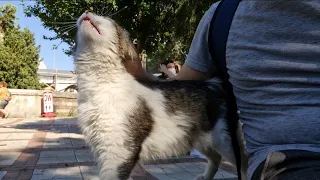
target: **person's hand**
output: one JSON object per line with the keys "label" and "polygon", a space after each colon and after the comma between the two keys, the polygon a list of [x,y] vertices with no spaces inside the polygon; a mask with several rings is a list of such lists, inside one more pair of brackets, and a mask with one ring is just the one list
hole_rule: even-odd
{"label": "person's hand", "polygon": [[123,61],[125,67],[127,71],[128,72],[135,77],[140,75],[144,70],[142,67],[142,63],[141,63],[140,59],[134,59],[132,60],[127,60]]}
{"label": "person's hand", "polygon": [[150,74],[144,69],[143,69],[141,61],[137,58],[138,59],[128,60],[127,60],[123,62],[126,69],[128,73],[129,73],[138,80],[145,81],[156,81],[157,79],[156,77],[151,74]]}
{"label": "person's hand", "polygon": [[167,72],[167,66],[163,64],[162,63],[159,67],[159,71],[165,73]]}

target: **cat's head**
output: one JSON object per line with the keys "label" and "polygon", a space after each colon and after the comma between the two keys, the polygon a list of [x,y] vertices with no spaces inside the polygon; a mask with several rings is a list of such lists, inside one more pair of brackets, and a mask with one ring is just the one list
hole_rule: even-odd
{"label": "cat's head", "polygon": [[106,61],[117,64],[121,62],[111,62],[114,61],[121,61],[139,59],[134,46],[132,43],[126,30],[121,27],[113,20],[107,17],[99,16],[89,11],[86,11],[81,15],[77,21],[77,41],[76,58],[82,58],[83,54],[97,54],[104,57],[98,60],[101,61]]}

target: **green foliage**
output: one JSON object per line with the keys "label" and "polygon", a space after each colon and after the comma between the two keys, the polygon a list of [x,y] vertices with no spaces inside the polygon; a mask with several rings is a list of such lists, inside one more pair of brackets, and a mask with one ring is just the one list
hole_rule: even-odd
{"label": "green foliage", "polygon": [[162,61],[168,58],[174,58],[183,61],[190,45],[198,23],[205,12],[215,0],[162,0],[74,0],[36,0],[34,4],[25,8],[25,13],[29,16],[38,16],[42,21],[44,26],[56,33],[56,37],[45,37],[48,39],[61,39],[70,45],[71,51],[75,44],[75,39],[76,33],[75,29],[70,31],[63,22],[75,21],[85,10],[90,9],[96,13],[102,15],[108,15],[129,31],[133,40],[137,41],[137,48],[139,53],[145,50],[149,58],[155,61]]}
{"label": "green foliage", "polygon": [[0,6],[0,33],[4,33],[6,29],[10,29],[14,27],[15,13],[16,15],[17,8],[14,6],[10,4],[4,6]]}
{"label": "green foliage", "polygon": [[3,31],[4,37],[0,42],[0,80],[5,80],[8,84],[9,88],[28,89],[39,89],[40,87],[39,80],[37,76],[37,72],[39,61],[39,55],[40,47],[35,47],[35,41],[34,36],[28,29],[20,30],[19,31],[19,27],[14,25],[15,15],[16,11],[16,7],[10,5],[0,6],[0,9],[5,9],[5,11],[1,11],[0,18],[2,20],[0,26]]}

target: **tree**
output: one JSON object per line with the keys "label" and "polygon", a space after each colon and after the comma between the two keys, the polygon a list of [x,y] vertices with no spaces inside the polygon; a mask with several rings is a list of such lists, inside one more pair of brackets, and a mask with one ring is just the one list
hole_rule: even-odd
{"label": "tree", "polygon": [[34,4],[26,7],[24,12],[29,16],[37,16],[42,20],[44,27],[54,31],[57,35],[54,37],[44,37],[48,39],[61,39],[70,45],[70,50],[66,52],[70,54],[75,45],[76,30],[70,30],[71,26],[65,25],[70,21],[75,21],[85,10],[90,9],[101,15],[108,15],[130,32],[132,39],[136,41],[138,53],[145,51],[152,60],[164,60],[164,58],[174,58],[184,60],[198,23],[205,12],[214,1],[206,0],[129,0],[54,0],[36,0]]}
{"label": "tree", "polygon": [[0,25],[2,32],[4,35],[3,39],[0,43],[0,80],[7,81],[9,88],[28,89],[39,89],[40,85],[39,80],[37,76],[37,71],[39,63],[39,57],[40,47],[35,45],[35,41],[34,36],[28,29],[20,30],[18,26],[14,24],[16,9],[16,7],[11,5],[5,5],[0,7],[0,18],[1,22]]}
{"label": "tree", "polygon": [[17,10],[16,7],[13,6],[9,4],[9,5],[4,6],[0,6],[0,33],[4,33],[5,29],[10,29],[14,27],[14,23],[16,11]]}

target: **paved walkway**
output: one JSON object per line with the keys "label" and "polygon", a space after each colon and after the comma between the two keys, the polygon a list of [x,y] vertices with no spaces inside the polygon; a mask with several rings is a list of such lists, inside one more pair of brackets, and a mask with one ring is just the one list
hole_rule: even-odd
{"label": "paved walkway", "polygon": [[[7,180],[13,180],[17,179],[22,180],[45,180],[49,179],[60,180],[98,180],[97,169],[92,157],[76,124],[76,119],[69,118],[53,119],[0,119],[0,179]],[[136,180],[188,180],[194,179],[196,175],[202,173],[206,165],[206,160],[187,157],[182,157],[178,158],[173,158],[165,160],[160,160],[146,164],[139,163],[132,173],[131,179]],[[235,169],[231,167],[228,163],[223,163],[214,179],[227,180],[236,180]]]}

